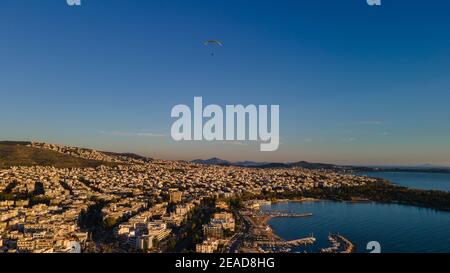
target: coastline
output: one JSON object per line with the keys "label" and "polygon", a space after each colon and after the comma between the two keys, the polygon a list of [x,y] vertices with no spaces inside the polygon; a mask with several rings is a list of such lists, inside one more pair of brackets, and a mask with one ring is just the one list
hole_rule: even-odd
{"label": "coastline", "polygon": [[[273,226],[269,224],[269,221],[274,218],[289,218],[289,216],[266,215],[258,217],[261,224],[266,226],[270,228],[270,233],[269,240],[273,240],[273,242],[277,242],[280,244],[284,244],[293,246],[297,245],[291,243],[294,242],[300,242],[297,246],[302,245],[310,245],[314,244],[317,240],[312,234],[308,237],[291,240],[286,239],[277,234]],[[320,248],[318,253],[351,253],[355,252],[356,248],[355,244],[350,240],[344,236],[339,234],[330,234],[328,238],[331,246],[327,248]],[[317,199],[315,198],[301,198],[299,199],[295,199],[291,201],[283,199],[273,201],[272,204],[279,203],[283,203],[292,202],[296,203],[313,202],[323,202],[328,200]],[[305,213],[297,218],[309,217],[313,217],[315,215],[312,213]]]}
{"label": "coastline", "polygon": [[369,199],[365,198],[355,198],[351,200],[332,200],[328,199],[312,198],[295,198],[293,199],[279,199],[271,200],[269,201],[273,204],[280,203],[303,203],[324,202],[334,202],[355,203],[380,203],[382,202],[373,201]]}
{"label": "coastline", "polygon": [[311,202],[319,202],[324,201],[326,200],[315,198],[311,198],[303,197],[301,198],[285,199],[281,198],[272,200],[269,201],[272,203],[286,203],[293,202],[291,203],[298,202],[296,203]]}

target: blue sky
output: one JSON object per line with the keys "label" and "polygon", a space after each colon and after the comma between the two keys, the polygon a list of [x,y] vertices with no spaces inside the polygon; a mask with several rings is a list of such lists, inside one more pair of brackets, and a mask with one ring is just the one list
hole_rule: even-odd
{"label": "blue sky", "polygon": [[[304,160],[348,164],[413,164],[430,163],[450,166],[450,16],[450,2],[441,0],[421,1],[382,1],[382,7],[370,7],[362,0],[328,1],[275,1],[259,0],[229,1],[175,0],[171,1],[113,0],[82,0],[82,7],[68,7],[64,0],[4,0],[0,8],[0,93],[2,98],[0,110],[0,139],[38,140],[108,150],[133,152],[168,159],[190,159],[216,156],[232,160],[288,161]],[[203,96],[204,104],[280,104],[281,147],[277,152],[265,153],[259,151],[259,143],[177,143],[170,138],[170,109],[177,104],[193,104],[193,96]],[[208,39],[221,39],[225,45],[212,57],[202,43]]]}

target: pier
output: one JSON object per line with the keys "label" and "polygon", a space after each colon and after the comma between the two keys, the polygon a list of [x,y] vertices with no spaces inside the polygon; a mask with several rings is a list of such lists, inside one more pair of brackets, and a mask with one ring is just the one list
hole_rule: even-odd
{"label": "pier", "polygon": [[312,237],[307,237],[305,238],[287,241],[256,241],[255,244],[259,246],[272,247],[294,247],[314,244],[316,242],[316,238],[311,236]]}
{"label": "pier", "polygon": [[319,251],[322,253],[351,253],[355,251],[355,247],[353,243],[349,240],[343,236],[338,234],[334,235],[330,234],[328,238],[332,246],[328,248],[324,248]]}
{"label": "pier", "polygon": [[292,218],[296,218],[309,217],[313,216],[313,213],[291,213],[285,212],[275,211],[273,212],[267,212],[263,213],[263,215],[271,217],[275,217]]}

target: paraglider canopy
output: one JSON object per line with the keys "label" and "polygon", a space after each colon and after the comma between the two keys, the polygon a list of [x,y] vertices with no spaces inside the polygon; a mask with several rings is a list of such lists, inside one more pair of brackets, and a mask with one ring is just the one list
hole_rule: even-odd
{"label": "paraglider canopy", "polygon": [[[204,42],[204,45],[210,47],[223,47],[223,43],[221,41],[217,40],[208,40]],[[211,52],[211,56],[214,56],[215,54],[214,49],[212,49],[213,51]]]}
{"label": "paraglider canopy", "polygon": [[210,45],[214,45],[223,46],[223,43],[221,41],[215,40],[208,40],[204,42],[205,47],[206,46]]}

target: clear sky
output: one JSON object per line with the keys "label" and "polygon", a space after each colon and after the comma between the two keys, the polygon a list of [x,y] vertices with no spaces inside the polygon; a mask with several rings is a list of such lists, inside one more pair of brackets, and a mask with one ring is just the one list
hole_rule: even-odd
{"label": "clear sky", "polygon": [[[364,0],[312,0],[308,1],[264,0],[223,1],[209,0],[82,0],[82,7],[68,7],[64,0],[2,0],[0,7],[0,139],[21,140],[35,140],[123,152],[132,152],[167,159],[195,159],[215,156],[231,160],[284,161],[302,160],[348,164],[450,164],[450,2],[442,0],[382,0],[382,7],[369,7]],[[258,143],[177,143],[170,138],[171,108],[178,103],[192,105],[194,96],[203,96],[204,104],[280,104],[281,146],[277,152],[260,152]],[[202,42],[209,39],[221,39],[224,43],[213,58]]]}

